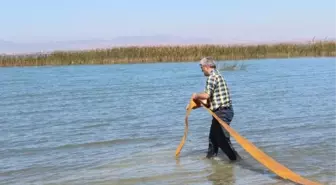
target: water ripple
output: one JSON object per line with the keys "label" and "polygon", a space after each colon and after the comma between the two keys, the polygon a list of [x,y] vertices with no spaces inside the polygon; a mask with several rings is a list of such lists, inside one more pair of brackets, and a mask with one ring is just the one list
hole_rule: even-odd
{"label": "water ripple", "polygon": [[[0,68],[1,79],[0,100],[0,184],[152,184],[286,184],[283,180],[277,178],[257,162],[233,140],[234,146],[244,159],[242,163],[230,163],[221,151],[219,160],[209,160],[203,159],[207,150],[211,116],[202,109],[194,110],[190,115],[188,136],[179,160],[174,159],[175,150],[183,135],[185,107],[189,100],[191,93],[203,91],[205,83],[205,79],[196,63],[161,63],[155,64],[68,66],[13,68]],[[315,179],[325,184],[335,183],[336,134],[335,129],[336,114],[335,81],[335,66],[332,58],[320,59],[250,60],[246,71],[228,71],[222,72],[228,82],[233,99],[235,115],[231,126],[245,137],[281,163],[310,179]]]}

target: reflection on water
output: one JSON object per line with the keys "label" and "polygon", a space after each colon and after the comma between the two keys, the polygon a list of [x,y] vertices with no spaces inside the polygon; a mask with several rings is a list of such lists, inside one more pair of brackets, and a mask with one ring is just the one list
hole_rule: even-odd
{"label": "reflection on water", "polygon": [[217,161],[211,161],[211,165],[212,173],[207,176],[207,179],[214,185],[221,185],[223,184],[232,185],[235,183],[234,168],[232,164],[222,164]]}

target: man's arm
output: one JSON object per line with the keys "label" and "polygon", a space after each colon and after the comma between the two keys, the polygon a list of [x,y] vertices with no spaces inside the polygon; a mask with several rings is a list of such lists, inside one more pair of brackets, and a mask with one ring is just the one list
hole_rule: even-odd
{"label": "man's arm", "polygon": [[[207,99],[197,99],[193,98],[194,102],[197,104],[193,106],[195,107],[192,107],[192,109],[196,109],[202,106],[202,102],[206,107],[209,107]],[[186,107],[187,110],[189,106],[189,103]],[[195,94],[196,96],[196,93],[194,93],[193,96],[194,97]]]}
{"label": "man's arm", "polygon": [[207,107],[208,105],[208,101],[209,99],[212,95],[214,91],[216,83],[215,77],[213,76],[209,76],[206,82],[206,84],[205,91],[201,93],[194,93],[192,97],[193,98],[195,102],[202,101]]}
{"label": "man's arm", "polygon": [[209,94],[205,93],[207,92],[204,92],[200,93],[194,93],[192,97],[195,101],[202,101],[206,100],[210,98]]}

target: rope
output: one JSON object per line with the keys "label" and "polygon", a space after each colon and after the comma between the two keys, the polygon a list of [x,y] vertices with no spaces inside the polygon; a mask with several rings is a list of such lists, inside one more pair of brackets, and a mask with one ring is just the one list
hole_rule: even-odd
{"label": "rope", "polygon": [[[252,143],[242,136],[222,120],[214,113],[201,102],[201,106],[207,110],[231,135],[250,155],[260,163],[273,172],[284,179],[303,185],[322,185],[319,183],[308,180],[292,171],[283,165],[276,161],[259,149]],[[194,108],[198,106],[191,98],[186,114],[185,119],[185,125],[184,134],[181,141],[176,150],[175,156],[178,157],[184,145],[188,132],[188,117],[191,112]]]}

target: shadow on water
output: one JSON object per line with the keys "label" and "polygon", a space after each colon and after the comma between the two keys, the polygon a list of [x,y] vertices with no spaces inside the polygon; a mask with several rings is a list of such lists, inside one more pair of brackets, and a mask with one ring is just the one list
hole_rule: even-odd
{"label": "shadow on water", "polygon": [[211,160],[206,158],[206,150],[196,150],[186,152],[176,159],[176,165],[181,165],[181,158],[189,156],[190,157],[197,157],[201,160],[206,160],[209,162],[210,166],[212,172],[206,177],[213,185],[228,184],[228,185],[235,184],[237,178],[245,178],[243,177],[238,177],[243,174],[235,174],[234,169],[235,167],[239,167],[241,169],[250,171],[260,175],[265,176],[270,179],[275,180],[275,182],[269,184],[290,184],[295,185],[296,183],[283,179],[261,165],[257,163],[254,159],[248,157],[244,157],[240,160],[235,162],[231,162],[223,153],[219,152],[218,156]]}
{"label": "shadow on water", "polygon": [[[270,179],[275,180],[275,182],[268,184],[274,184],[272,185],[281,184],[286,184],[297,185],[297,183],[284,179],[278,176],[271,171],[267,169],[260,164],[252,164],[250,160],[254,160],[253,159],[243,158],[241,160],[234,162],[230,162],[228,158],[223,154],[219,154],[217,158],[217,163],[215,162],[216,160],[211,160],[211,163],[214,164],[214,173],[209,177],[213,176],[216,178],[210,178],[209,180],[213,181],[213,185],[222,184],[224,179],[224,184],[232,184],[235,182],[233,177],[235,177],[235,175],[233,171],[233,166],[238,166],[242,169],[248,170],[254,172],[263,176],[265,176]],[[225,162],[220,164],[219,165],[218,160],[223,162]],[[230,173],[232,178],[227,178]],[[241,178],[239,177],[237,176],[237,178]],[[252,161],[255,162],[257,161]]]}
{"label": "shadow on water", "polygon": [[[277,175],[273,172],[269,170],[261,164],[260,164],[255,160],[252,158],[242,158],[242,159],[236,162],[231,162],[235,165],[238,166],[242,169],[245,169],[256,173],[267,177],[273,180],[275,180],[278,182],[273,184],[284,183],[297,184],[293,182],[285,179],[284,179]],[[225,156],[222,156],[222,160],[224,160],[228,161],[228,158],[225,158]]]}

